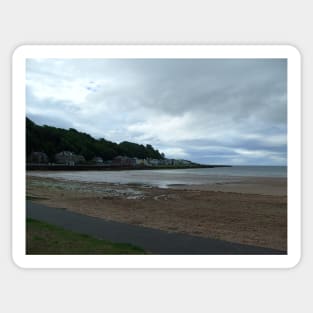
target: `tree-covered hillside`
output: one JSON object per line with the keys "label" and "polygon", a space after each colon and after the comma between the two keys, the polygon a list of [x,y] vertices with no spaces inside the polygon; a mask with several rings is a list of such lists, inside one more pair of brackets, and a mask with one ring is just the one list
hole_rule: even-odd
{"label": "tree-covered hillside", "polygon": [[54,155],[62,151],[70,151],[76,154],[84,156],[87,161],[96,156],[100,156],[105,160],[110,160],[119,155],[123,155],[129,157],[148,158],[160,159],[164,158],[164,154],[155,149],[149,144],[145,146],[130,142],[125,141],[119,144],[103,139],[105,138],[96,139],[86,133],[80,132],[72,128],[68,130],[44,125],[44,126],[37,125],[27,117],[26,119],[26,155],[28,159],[32,152],[45,152],[48,156],[50,161],[54,162]]}

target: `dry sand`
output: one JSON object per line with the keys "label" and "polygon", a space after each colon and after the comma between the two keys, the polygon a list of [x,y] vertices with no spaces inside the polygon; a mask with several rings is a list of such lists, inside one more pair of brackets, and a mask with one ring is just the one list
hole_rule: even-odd
{"label": "dry sand", "polygon": [[286,179],[264,178],[249,178],[237,184],[210,185],[176,186],[166,189],[140,185],[125,185],[102,183],[91,183],[67,181],[56,179],[27,176],[27,195],[36,198],[34,201],[53,207],[65,208],[72,211],[100,218],[174,232],[187,233],[195,236],[216,238],[234,242],[278,249],[287,251],[287,184]]}

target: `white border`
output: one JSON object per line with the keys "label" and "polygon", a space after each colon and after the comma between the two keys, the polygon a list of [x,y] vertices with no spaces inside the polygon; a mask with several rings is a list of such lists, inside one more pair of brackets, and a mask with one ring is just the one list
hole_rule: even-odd
{"label": "white border", "polygon": [[[301,57],[299,51],[292,46],[284,45],[273,46],[225,45],[221,46],[195,45],[100,45],[81,46],[77,45],[48,46],[26,45],[17,48],[14,52],[12,59],[12,197],[12,257],[16,265],[23,268],[291,268],[297,265],[301,256]],[[25,255],[25,80],[25,62],[26,58],[288,58],[288,64],[288,255],[188,255],[178,256],[162,255],[96,256],[89,255],[75,256]]]}

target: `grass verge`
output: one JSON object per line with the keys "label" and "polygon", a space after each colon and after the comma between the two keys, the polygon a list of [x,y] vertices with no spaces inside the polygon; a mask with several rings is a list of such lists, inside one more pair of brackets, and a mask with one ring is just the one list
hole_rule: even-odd
{"label": "grass verge", "polygon": [[145,254],[144,250],[138,247],[129,244],[119,243],[113,243],[108,241],[96,239],[90,236],[69,231],[59,227],[39,221],[31,219],[27,219],[26,223],[26,254],[44,254],[49,255],[53,254],[72,255],[79,255],[94,254],[98,255],[111,254]]}

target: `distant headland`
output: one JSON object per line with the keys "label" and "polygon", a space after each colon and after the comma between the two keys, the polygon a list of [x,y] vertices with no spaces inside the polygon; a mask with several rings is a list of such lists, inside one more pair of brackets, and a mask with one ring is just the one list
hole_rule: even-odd
{"label": "distant headland", "polygon": [[167,158],[150,144],[144,145],[126,141],[122,142],[118,144],[107,140],[103,138],[96,139],[89,135],[71,128],[67,130],[46,125],[42,126],[36,124],[28,118],[26,118],[26,166],[27,170],[105,170],[142,169],[205,168],[228,166],[226,165],[207,165],[195,163],[188,160]]}

